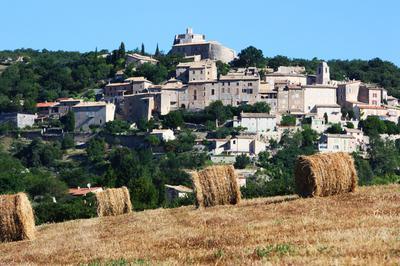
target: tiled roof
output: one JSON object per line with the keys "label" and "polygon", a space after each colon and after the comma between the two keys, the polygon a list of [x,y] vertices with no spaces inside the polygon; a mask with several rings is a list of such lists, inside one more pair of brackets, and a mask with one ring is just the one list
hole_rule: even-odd
{"label": "tiled roof", "polygon": [[58,104],[57,102],[44,102],[40,103],[37,103],[36,106],[38,108],[48,107],[52,107]]}
{"label": "tiled roof", "polygon": [[81,102],[76,105],[72,107],[74,108],[85,107],[105,106],[108,104],[105,102]]}
{"label": "tiled roof", "polygon": [[241,118],[276,118],[276,116],[268,114],[269,113],[242,113],[240,114]]}
{"label": "tiled roof", "polygon": [[88,193],[94,193],[99,192],[103,190],[101,187],[93,187],[89,188],[73,188],[69,189],[68,193],[73,196],[83,196],[87,194]]}
{"label": "tiled roof", "polygon": [[187,187],[182,185],[175,186],[171,185],[167,185],[166,183],[165,187],[173,189],[180,192],[188,193],[192,193],[193,191],[193,189]]}

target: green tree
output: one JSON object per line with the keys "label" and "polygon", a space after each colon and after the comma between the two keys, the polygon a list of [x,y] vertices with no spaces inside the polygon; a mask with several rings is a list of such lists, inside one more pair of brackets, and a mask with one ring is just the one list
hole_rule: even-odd
{"label": "green tree", "polygon": [[262,50],[256,48],[252,46],[249,46],[241,51],[238,55],[238,58],[232,61],[232,65],[235,67],[256,67],[261,68],[265,67],[266,63]]}
{"label": "green tree", "polygon": [[243,169],[247,167],[250,163],[251,162],[249,157],[247,155],[243,154],[236,156],[236,160],[234,164],[234,167],[237,169]]}
{"label": "green tree", "polygon": [[75,128],[75,115],[73,111],[69,111],[67,114],[60,118],[60,122],[61,122],[64,128],[67,132],[73,132]]}
{"label": "green tree", "polygon": [[344,132],[342,128],[340,123],[334,123],[336,124],[332,124],[327,130],[328,133],[333,134],[342,134]]}
{"label": "green tree", "polygon": [[349,129],[354,129],[354,124],[351,122],[346,122],[346,127]]}
{"label": "green tree", "polygon": [[230,68],[229,64],[223,63],[222,61],[218,60],[219,61],[216,61],[217,71],[218,79],[221,75],[225,75],[229,72]]}
{"label": "green tree", "polygon": [[295,126],[296,124],[296,117],[291,115],[286,115],[282,116],[281,122],[281,126]]}
{"label": "green tree", "polygon": [[384,140],[379,137],[379,135],[370,136],[370,146],[368,150],[369,159],[371,167],[373,171],[376,175],[382,176],[388,174],[394,174],[399,166],[399,154],[397,150],[394,142],[390,140]]}
{"label": "green tree", "polygon": [[387,128],[386,127],[385,123],[377,116],[368,116],[365,120],[361,120],[360,122],[360,126],[363,130],[365,134],[370,136],[371,135],[382,134],[386,133]]}
{"label": "green tree", "polygon": [[324,116],[325,124],[328,124],[328,116],[326,112],[325,111]]}
{"label": "green tree", "polygon": [[159,49],[158,42],[156,48],[155,53],[155,57],[159,57],[161,54]]}
{"label": "green tree", "polygon": [[102,160],[103,160],[106,148],[106,145],[104,139],[98,138],[93,138],[88,141],[86,149],[86,152],[89,160],[93,162],[99,162]]}
{"label": "green tree", "polygon": [[124,58],[126,53],[125,49],[125,45],[124,42],[121,42],[121,43],[118,50],[119,56],[120,58]]}
{"label": "green tree", "polygon": [[64,150],[73,148],[75,145],[73,136],[69,135],[65,135],[62,140],[61,144],[61,148]]}
{"label": "green tree", "polygon": [[182,114],[180,111],[172,111],[163,117],[163,125],[168,128],[175,129],[182,126],[184,122]]}
{"label": "green tree", "polygon": [[141,45],[141,52],[139,52],[143,55],[147,54],[145,52],[145,47],[143,42]]}

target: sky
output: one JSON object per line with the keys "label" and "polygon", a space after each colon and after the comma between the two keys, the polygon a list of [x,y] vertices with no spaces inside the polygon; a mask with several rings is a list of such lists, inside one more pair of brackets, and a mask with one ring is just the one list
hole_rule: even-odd
{"label": "sky", "polygon": [[400,1],[394,0],[256,0],[249,1],[229,0],[112,0],[0,0],[0,50],[23,48],[78,51],[91,51],[95,49],[116,49],[123,40],[127,49],[132,50],[144,43],[147,52],[153,53],[158,42],[160,50],[169,51],[175,34],[184,33],[187,27],[192,27],[195,33],[205,34],[208,40],[215,40],[237,51],[252,45],[262,50],[265,56],[283,55],[294,58],[347,59],[369,59],[377,57],[391,61],[400,66]]}

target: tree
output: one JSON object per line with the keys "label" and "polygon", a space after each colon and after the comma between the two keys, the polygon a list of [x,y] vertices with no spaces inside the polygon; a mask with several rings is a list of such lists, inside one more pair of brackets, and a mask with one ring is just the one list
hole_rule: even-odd
{"label": "tree", "polygon": [[182,126],[184,122],[182,114],[180,111],[172,111],[163,117],[163,125],[168,128],[175,129]]}
{"label": "tree", "polygon": [[371,135],[382,134],[386,133],[387,128],[386,127],[385,123],[377,116],[368,116],[367,119],[363,120],[360,121],[360,126],[363,130],[365,134],[369,136]]}
{"label": "tree", "polygon": [[155,53],[155,57],[159,57],[161,54],[159,49],[158,42],[156,48]]}
{"label": "tree", "polygon": [[118,50],[119,56],[119,58],[124,58],[126,53],[125,49],[125,45],[124,42],[121,42],[121,43]]}
{"label": "tree", "polygon": [[153,146],[158,146],[160,144],[160,140],[157,136],[153,135],[149,135],[146,139],[152,147]]}
{"label": "tree", "polygon": [[75,115],[73,111],[68,111],[68,113],[60,118],[60,122],[61,122],[64,128],[67,132],[73,132],[75,128]]}
{"label": "tree", "polygon": [[246,168],[246,166],[250,164],[250,158],[246,155],[245,154],[241,154],[236,157],[236,162],[235,160],[234,167],[237,169],[242,169]]}
{"label": "tree", "polygon": [[370,163],[372,169],[375,174],[380,176],[388,174],[394,174],[399,166],[399,154],[397,150],[394,142],[390,140],[384,140],[379,137],[379,135],[371,135],[370,138],[370,147],[368,150],[369,159]]}
{"label": "tree", "polygon": [[227,64],[219,60],[217,62],[216,60],[217,71],[218,79],[221,75],[225,75],[229,72],[230,68],[229,64]]}
{"label": "tree", "polygon": [[74,147],[75,145],[73,136],[69,135],[65,135],[62,140],[61,145],[61,146],[63,150],[69,149]]}
{"label": "tree", "polygon": [[45,143],[39,139],[34,139],[29,145],[21,147],[16,153],[15,156],[21,160],[25,165],[29,167],[52,166],[55,164],[56,160],[61,159],[62,154],[60,144],[57,142],[49,144]]}
{"label": "tree", "polygon": [[156,84],[159,84],[167,79],[168,74],[168,70],[167,69],[164,65],[160,64],[154,65],[149,63],[145,63],[138,67],[134,73],[133,72],[134,76],[142,76]]}
{"label": "tree", "polygon": [[354,124],[351,122],[346,122],[346,127],[349,129],[354,129]]}
{"label": "tree", "polygon": [[340,123],[334,123],[336,124],[332,124],[327,130],[328,133],[333,134],[342,134],[344,132],[342,128]]}
{"label": "tree", "polygon": [[119,134],[127,132],[130,128],[130,126],[128,122],[124,120],[117,120],[110,121],[105,124],[104,131],[109,134]]}
{"label": "tree", "polygon": [[220,123],[224,123],[227,119],[232,117],[232,113],[229,107],[224,106],[222,102],[223,101],[218,100],[217,101],[213,101],[210,105],[205,108],[205,113],[210,115],[211,116],[213,120],[217,120],[219,124]]}
{"label": "tree", "polygon": [[295,126],[296,124],[296,117],[291,115],[286,115],[282,116],[281,122],[281,126]]}
{"label": "tree", "polygon": [[104,158],[105,150],[105,143],[104,139],[97,138],[93,138],[88,141],[86,149],[86,152],[89,160],[93,162],[99,162]]}
{"label": "tree", "polygon": [[141,45],[141,54],[144,55],[145,55],[145,47],[143,42]]}
{"label": "tree", "polygon": [[262,50],[256,48],[252,46],[249,46],[241,51],[238,55],[238,58],[233,60],[232,62],[232,66],[235,67],[256,67],[261,68],[265,67],[266,63]]}
{"label": "tree", "polygon": [[328,124],[328,116],[326,112],[325,111],[324,116],[325,124]]}

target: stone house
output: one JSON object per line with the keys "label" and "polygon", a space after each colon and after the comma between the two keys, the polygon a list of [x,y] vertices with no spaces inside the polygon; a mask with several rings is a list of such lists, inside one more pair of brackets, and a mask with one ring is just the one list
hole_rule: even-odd
{"label": "stone house", "polygon": [[27,114],[14,112],[12,113],[1,113],[0,116],[0,124],[9,123],[16,127],[20,129],[22,129],[26,127],[32,127],[34,124],[38,116],[35,114]]}
{"label": "stone house", "polygon": [[126,54],[125,58],[126,62],[126,66],[131,65],[129,64],[134,64],[135,66],[139,66],[145,63],[153,64],[154,65],[158,63],[158,60],[155,59],[151,57],[142,55],[140,54],[134,53],[132,54]]}
{"label": "stone house", "polygon": [[114,120],[115,112],[115,105],[111,103],[101,102],[82,102],[72,107],[75,117],[75,131],[89,131],[91,126],[103,126],[107,122]]}
{"label": "stone house", "polygon": [[215,61],[210,60],[205,60],[191,62],[187,62],[179,63],[176,68],[176,79],[181,80],[184,84],[192,81],[217,81],[217,69]]}
{"label": "stone house", "polygon": [[245,133],[249,133],[264,134],[271,131],[275,131],[276,129],[276,116],[267,114],[268,113],[244,113],[242,112],[239,117],[234,116],[233,122],[233,126],[236,127],[241,127],[246,128],[244,131]]}
{"label": "stone house", "polygon": [[320,152],[346,152],[351,153],[357,151],[357,147],[358,147],[356,138],[350,135],[338,134],[325,134],[321,136],[319,143],[318,148]]}

